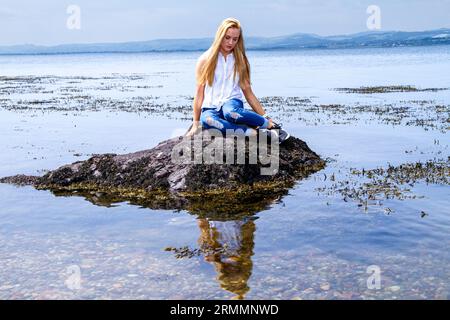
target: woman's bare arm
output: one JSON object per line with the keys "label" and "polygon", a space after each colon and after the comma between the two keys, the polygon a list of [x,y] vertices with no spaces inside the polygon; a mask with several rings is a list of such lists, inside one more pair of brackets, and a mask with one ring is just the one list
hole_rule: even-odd
{"label": "woman's bare arm", "polygon": [[198,81],[200,75],[201,69],[202,69],[205,62],[206,61],[202,59],[197,63],[196,70],[196,80],[197,78],[196,90],[194,99],[193,104],[193,123],[191,128],[188,132],[187,135],[191,135],[195,133],[198,129],[200,127],[200,123],[201,107],[203,103],[204,99],[204,96],[205,84],[200,84]]}
{"label": "woman's bare arm", "polygon": [[260,115],[265,115],[265,111],[261,104],[254,94],[252,90],[251,86],[249,82],[248,82],[242,87],[241,88],[247,101],[254,111]]}
{"label": "woman's bare arm", "polygon": [[193,121],[194,123],[200,121],[201,107],[203,103],[204,97],[204,93],[205,85],[200,84],[196,84],[196,92],[193,103]]}

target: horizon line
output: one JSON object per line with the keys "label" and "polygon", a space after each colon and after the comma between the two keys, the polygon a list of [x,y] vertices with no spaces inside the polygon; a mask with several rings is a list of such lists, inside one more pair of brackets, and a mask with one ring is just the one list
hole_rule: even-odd
{"label": "horizon line", "polygon": [[[213,39],[214,35],[210,37],[203,37],[181,38],[159,38],[143,40],[139,40],[110,42],[74,42],[70,43],[48,44],[23,43],[19,44],[12,44],[0,45],[0,48],[23,46],[48,47],[46,48],[54,47],[70,45],[86,45],[101,44],[110,45],[130,43],[138,43],[155,41],[180,40],[190,40]],[[427,32],[441,30],[450,30],[450,28],[444,27],[435,29],[419,30],[410,31],[398,30],[373,30],[361,31],[352,33],[329,35],[322,35],[314,33],[309,33],[297,32],[286,34],[264,37],[266,36],[245,35],[245,38],[264,38],[268,39],[273,38],[283,37],[301,34],[306,35],[315,36],[324,38],[342,36],[349,36],[358,34],[369,33],[397,32],[411,33],[420,32]]]}

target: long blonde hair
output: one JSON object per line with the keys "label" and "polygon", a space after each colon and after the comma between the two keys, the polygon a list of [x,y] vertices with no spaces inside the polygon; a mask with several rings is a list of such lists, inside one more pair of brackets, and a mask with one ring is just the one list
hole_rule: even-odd
{"label": "long blonde hair", "polygon": [[200,73],[198,81],[199,83],[204,84],[213,85],[215,69],[217,65],[217,61],[222,41],[226,34],[229,28],[236,28],[240,30],[240,35],[237,43],[233,50],[233,52],[235,59],[234,74],[233,79],[235,80],[237,72],[239,75],[239,83],[242,88],[247,82],[250,83],[250,66],[245,51],[243,32],[240,22],[234,18],[228,18],[223,20],[216,33],[214,41],[210,49],[210,53]]}

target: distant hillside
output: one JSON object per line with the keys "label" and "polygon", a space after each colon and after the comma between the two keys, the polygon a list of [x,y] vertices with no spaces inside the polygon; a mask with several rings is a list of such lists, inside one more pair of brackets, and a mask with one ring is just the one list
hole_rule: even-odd
{"label": "distant hillside", "polygon": [[[297,49],[305,49],[324,48],[328,49],[347,48],[382,47],[413,46],[423,46],[445,44],[450,44],[450,29],[436,29],[438,30],[411,32],[393,31],[375,31],[359,33],[348,35],[324,36],[300,33],[276,37],[246,37],[246,49],[251,50]],[[191,51],[206,50],[212,43],[213,38],[200,38],[196,39],[164,39],[136,42],[115,43],[71,44],[52,46],[20,45],[12,46],[0,46],[0,54],[46,54],[69,53],[97,53],[130,52],[153,52],[176,51]]]}

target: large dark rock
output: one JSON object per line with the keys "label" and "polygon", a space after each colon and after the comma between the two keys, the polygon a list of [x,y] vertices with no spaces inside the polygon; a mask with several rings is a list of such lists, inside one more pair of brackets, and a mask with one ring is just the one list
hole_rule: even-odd
{"label": "large dark rock", "polygon": [[[178,150],[182,141],[190,143],[194,141],[178,137],[162,142],[152,149],[122,155],[110,154],[95,155],[88,159],[63,166],[40,177],[19,175],[0,179],[0,182],[22,185],[32,185],[38,189],[50,190],[56,195],[79,195],[96,204],[103,205],[110,205],[116,202],[124,201],[152,208],[177,209],[186,209],[197,214],[216,214],[220,217],[229,214],[249,214],[263,209],[272,202],[286,193],[295,182],[324,167],[325,162],[300,139],[292,137],[279,146],[279,167],[271,174],[261,174],[261,169],[269,166],[260,162],[249,164],[248,140],[246,144],[245,164],[211,164],[186,162],[182,163],[175,161],[172,155],[181,154]],[[230,143],[230,139],[216,138],[215,143]],[[210,146],[211,140],[202,142],[203,147]],[[237,148],[235,144],[233,148],[237,155]],[[271,150],[269,142],[269,154]]]}

